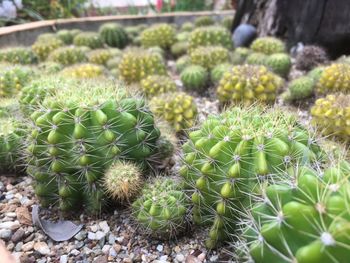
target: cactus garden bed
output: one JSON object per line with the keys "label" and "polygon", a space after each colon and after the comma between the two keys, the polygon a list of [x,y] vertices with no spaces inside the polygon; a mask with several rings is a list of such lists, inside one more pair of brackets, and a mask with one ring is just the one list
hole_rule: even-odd
{"label": "cactus garden bed", "polygon": [[[350,136],[350,59],[345,56],[331,62],[322,47],[306,46],[295,56],[291,57],[283,40],[271,37],[259,37],[248,47],[234,47],[229,30],[232,21],[227,18],[220,21],[204,16],[180,25],[159,23],[149,26],[142,24],[127,27],[114,23],[104,23],[97,31],[65,30],[41,34],[31,46],[0,49],[0,174],[0,237],[17,262],[306,262],[346,262],[350,256],[350,181],[350,166],[346,149]],[[53,241],[31,218],[32,205],[41,205],[40,218],[53,221],[69,220],[85,226],[72,238],[59,242]]]}

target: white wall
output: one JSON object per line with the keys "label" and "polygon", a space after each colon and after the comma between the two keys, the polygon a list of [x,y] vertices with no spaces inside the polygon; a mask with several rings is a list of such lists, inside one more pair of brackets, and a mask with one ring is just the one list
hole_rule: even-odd
{"label": "white wall", "polygon": [[150,2],[153,4],[157,3],[156,2],[156,0],[114,0],[91,0],[91,2],[94,6],[99,7],[109,7],[109,6],[114,7],[118,7],[137,6],[147,6],[149,3]]}

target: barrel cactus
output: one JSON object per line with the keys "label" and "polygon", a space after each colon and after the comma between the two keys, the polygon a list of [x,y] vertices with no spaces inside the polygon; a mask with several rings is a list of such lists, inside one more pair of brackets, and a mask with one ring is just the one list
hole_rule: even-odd
{"label": "barrel cactus", "polygon": [[151,75],[141,80],[140,85],[143,92],[147,97],[150,97],[164,93],[176,91],[176,85],[174,81],[169,77],[168,76],[156,75]]}
{"label": "barrel cactus", "polygon": [[86,51],[84,48],[80,47],[62,47],[55,50],[50,54],[49,59],[51,61],[53,61],[61,64],[66,66],[67,65],[71,65],[77,63],[85,62],[87,60],[86,55],[85,56]]}
{"label": "barrel cactus", "polygon": [[186,89],[191,90],[200,90],[204,88],[208,85],[208,72],[204,67],[197,65],[191,65],[187,67],[186,67],[181,73],[180,77],[183,84]]}
{"label": "barrel cactus", "polygon": [[147,47],[158,46],[165,49],[172,47],[170,46],[175,43],[175,37],[176,33],[174,28],[170,25],[166,24],[156,24],[143,31],[141,35],[141,42],[142,46]]}
{"label": "barrel cactus", "polygon": [[82,63],[84,64],[79,64],[70,66],[65,68],[60,72],[65,76],[75,78],[94,78],[103,76],[104,72],[104,68],[100,65],[98,65],[90,63]]}
{"label": "barrel cactus", "polygon": [[99,30],[99,33],[101,40],[109,46],[118,48],[122,49],[122,48],[126,47],[129,42],[129,38],[127,33],[122,26],[116,23],[106,23],[101,26]]}
{"label": "barrel cactus", "polygon": [[246,58],[245,62],[246,64],[255,65],[266,65],[266,63],[268,56],[262,53],[255,52],[251,52]]}
{"label": "barrel cactus", "polygon": [[229,30],[233,29],[232,28],[233,22],[233,17],[229,16],[225,17],[221,20],[222,27],[223,26]]}
{"label": "barrel cactus", "polygon": [[209,47],[199,47],[195,49],[190,52],[191,63],[197,65],[199,65],[209,70],[216,66],[216,65],[224,63],[229,61],[229,53],[227,49],[220,46],[211,46]]}
{"label": "barrel cactus", "polygon": [[183,145],[184,157],[180,173],[191,196],[194,205],[193,218],[197,224],[210,226],[209,236],[206,243],[208,247],[213,248],[221,241],[229,240],[241,220],[241,211],[248,206],[252,195],[260,192],[260,186],[279,180],[279,173],[296,163],[318,161],[318,155],[319,149],[313,136],[290,116],[284,114],[276,109],[271,110],[255,107],[250,109],[234,108],[219,115],[212,115],[197,129],[189,133],[189,140]]}
{"label": "barrel cactus", "polygon": [[45,61],[48,57],[51,52],[56,49],[62,46],[63,46],[63,42],[60,40],[56,38],[53,38],[53,39],[45,41],[41,40],[42,41],[36,41],[31,47],[34,53],[38,58],[41,61]]}
{"label": "barrel cactus", "polygon": [[180,41],[182,42],[177,42],[171,46],[171,53],[174,57],[178,57],[186,54],[188,50],[188,42],[184,41]]}
{"label": "barrel cactus", "polygon": [[288,84],[288,89],[286,93],[284,95],[284,99],[288,101],[294,101],[306,99],[312,96],[314,92],[315,81],[311,78],[307,76],[303,76],[296,79],[295,79]]}
{"label": "barrel cactus", "polygon": [[316,85],[316,92],[323,94],[332,93],[337,92],[350,93],[350,65],[348,64],[341,64],[336,63],[329,66],[324,69]]}
{"label": "barrel cactus", "polygon": [[277,54],[273,54],[267,57],[265,65],[272,71],[280,76],[285,78],[289,76],[288,75],[292,66],[292,64],[290,56],[288,54],[280,53],[275,53]]}
{"label": "barrel cactus", "polygon": [[[94,64],[105,65],[109,59],[111,59],[113,56],[113,52],[112,52],[108,49],[96,49],[88,52],[86,56],[87,56],[89,62]],[[117,50],[117,54],[119,51],[120,50]]]}
{"label": "barrel cactus", "polygon": [[200,46],[220,46],[224,47],[228,49],[232,49],[233,45],[230,32],[226,29],[222,27],[216,26],[211,26],[209,27],[204,27],[198,28],[191,32],[189,39],[189,49],[192,50]]}
{"label": "barrel cactus", "polygon": [[73,40],[76,35],[80,33],[81,33],[81,31],[77,29],[75,30],[69,30],[64,29],[57,31],[57,33],[56,34],[59,39],[65,43],[63,44],[69,45],[73,43]]}
{"label": "barrel cactus", "polygon": [[190,22],[186,22],[182,24],[180,30],[182,32],[191,32],[194,28],[194,24]]}
{"label": "barrel cactus", "polygon": [[187,222],[186,220],[186,216],[188,208],[188,202],[186,196],[182,190],[178,185],[178,183],[168,178],[157,178],[154,183],[149,183],[143,190],[141,195],[132,205],[132,214],[135,220],[142,231],[158,238],[165,239],[172,238],[185,231]]}
{"label": "barrel cactus", "polygon": [[98,33],[92,32],[81,32],[75,36],[73,41],[74,45],[79,46],[86,46],[92,49],[101,48],[103,45],[103,41],[100,37]]}
{"label": "barrel cactus", "polygon": [[210,78],[213,83],[219,83],[221,79],[226,72],[230,72],[233,67],[233,65],[228,63],[224,63],[216,66],[211,70],[210,74]]}
{"label": "barrel cactus", "polygon": [[177,59],[175,64],[176,70],[179,74],[180,73],[188,66],[191,65],[191,60],[189,56],[188,55],[184,55]]}
{"label": "barrel cactus", "polygon": [[0,61],[3,62],[7,62],[13,64],[22,64],[26,65],[27,64],[31,64],[36,63],[37,59],[33,52],[30,48],[24,47],[12,47],[14,48],[9,48],[1,49],[0,52]]}
{"label": "barrel cactus", "polygon": [[215,20],[212,17],[208,16],[203,16],[196,18],[194,21],[195,26],[198,27],[214,25],[215,24]]}
{"label": "barrel cactus", "polygon": [[53,74],[57,73],[63,69],[63,65],[62,65],[59,63],[54,62],[50,61],[46,61],[46,62],[39,63],[37,67],[39,71],[45,74]]}
{"label": "barrel cactus", "polygon": [[231,56],[231,59],[232,63],[236,65],[243,64],[249,55],[250,55],[251,51],[250,49],[243,47],[239,47],[235,49]]}
{"label": "barrel cactus", "polygon": [[254,52],[259,52],[264,54],[269,55],[277,53],[283,53],[286,51],[286,47],[284,43],[280,40],[276,38],[272,37],[260,37],[253,41],[250,47]]}
{"label": "barrel cactus", "polygon": [[22,88],[25,85],[30,81],[33,76],[33,70],[30,68],[26,66],[0,66],[1,70],[0,77],[0,97],[9,97],[13,96],[19,92]]}
{"label": "barrel cactus", "polygon": [[222,78],[217,89],[217,94],[220,102],[224,104],[231,103],[239,103],[241,102],[249,105],[255,101],[259,101],[265,103],[274,103],[278,90],[282,85],[283,81],[280,77],[271,72],[265,66],[249,65],[243,65],[241,66],[234,66],[230,71],[225,73]]}

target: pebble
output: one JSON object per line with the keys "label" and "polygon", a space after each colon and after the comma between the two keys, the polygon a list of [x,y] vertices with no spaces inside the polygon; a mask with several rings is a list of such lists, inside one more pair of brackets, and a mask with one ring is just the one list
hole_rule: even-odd
{"label": "pebble", "polygon": [[66,255],[62,255],[61,257],[60,255],[60,259],[59,263],[67,263],[68,261],[68,256]]}
{"label": "pebble", "polygon": [[86,238],[87,232],[82,230],[83,231],[78,232],[74,237],[76,239],[80,241]]}
{"label": "pebble", "polygon": [[34,250],[38,252],[42,255],[49,255],[50,253],[50,249],[47,244],[48,243],[42,242],[36,242],[34,246]]}
{"label": "pebble", "polygon": [[75,256],[79,255],[80,253],[80,251],[76,249],[74,249],[69,253]]}
{"label": "pebble", "polygon": [[93,261],[93,263],[107,263],[108,262],[106,256],[100,256],[96,257]]}
{"label": "pebble", "polygon": [[23,196],[20,200],[21,205],[24,206],[28,206],[33,202],[29,199],[27,198],[29,197]]}
{"label": "pebble", "polygon": [[93,225],[89,227],[92,232],[97,232],[98,228],[98,225]]}
{"label": "pebble", "polygon": [[116,237],[112,234],[111,233],[108,237],[108,242],[110,245],[114,245],[116,240]]}
{"label": "pebble", "polygon": [[180,253],[176,255],[175,259],[179,262],[184,262],[185,260],[185,258],[183,254]]}
{"label": "pebble", "polygon": [[34,241],[29,241],[31,242],[25,243],[22,247],[22,251],[24,251],[24,252],[32,250],[34,247]]}
{"label": "pebble", "polygon": [[10,229],[4,228],[5,229],[0,229],[0,239],[7,240],[9,240],[11,237],[12,231]]}
{"label": "pebble", "polygon": [[104,238],[105,238],[106,234],[105,233],[101,231],[97,231],[96,234],[96,240],[100,240]]}
{"label": "pebble", "polygon": [[20,226],[20,225],[19,221],[15,220],[17,221],[9,221],[0,223],[0,229],[10,229],[14,230],[19,228]]}
{"label": "pebble", "polygon": [[20,252],[22,250],[23,242],[18,242],[15,247],[15,251],[18,252]]}
{"label": "pebble", "polygon": [[99,223],[99,226],[102,231],[106,234],[106,233],[110,232],[110,228],[107,222],[108,221],[103,221]]}
{"label": "pebble", "polygon": [[113,247],[118,254],[120,252],[122,247],[121,246],[120,244],[115,244]]}
{"label": "pebble", "polygon": [[107,255],[108,255],[111,247],[110,245],[104,245],[102,248],[102,252]]}
{"label": "pebble", "polygon": [[14,194],[10,193],[5,195],[5,199],[10,200],[14,198]]}
{"label": "pebble", "polygon": [[112,246],[109,251],[109,256],[112,257],[116,257],[117,256],[117,252],[116,251]]}
{"label": "pebble", "polygon": [[24,238],[25,232],[23,229],[19,228],[12,236],[11,241],[15,243],[19,242],[20,241]]}
{"label": "pebble", "polygon": [[156,247],[157,251],[162,252],[163,250],[163,245],[159,245]]}
{"label": "pebble", "polygon": [[91,240],[96,240],[96,234],[92,232],[88,232],[88,239]]}
{"label": "pebble", "polygon": [[218,255],[215,255],[211,256],[209,260],[212,262],[217,262],[218,258],[219,258]]}

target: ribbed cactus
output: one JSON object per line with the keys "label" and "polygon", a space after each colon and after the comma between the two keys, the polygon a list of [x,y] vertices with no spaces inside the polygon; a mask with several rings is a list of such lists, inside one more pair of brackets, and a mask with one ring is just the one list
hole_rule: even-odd
{"label": "ribbed cactus", "polygon": [[175,65],[177,73],[181,73],[187,66],[191,65],[191,60],[189,56],[188,55],[184,55],[177,59]]}
{"label": "ribbed cactus", "polygon": [[308,45],[303,47],[302,51],[297,55],[296,60],[296,68],[300,70],[303,70],[308,71],[318,66],[327,62],[328,61],[328,57],[327,52],[321,47],[312,45]]}
{"label": "ribbed cactus", "polygon": [[100,37],[98,33],[92,32],[81,32],[75,36],[73,41],[74,45],[79,46],[86,46],[92,49],[101,48],[103,45],[103,41]]}
{"label": "ribbed cactus", "polygon": [[191,62],[192,64],[199,65],[209,70],[216,66],[216,65],[224,63],[229,61],[229,53],[227,49],[220,46],[212,46],[208,47],[199,47],[193,50],[191,50],[190,54]]}
{"label": "ribbed cactus", "polygon": [[260,186],[279,180],[279,173],[296,163],[317,161],[317,155],[320,151],[315,142],[315,138],[311,136],[307,130],[303,128],[291,116],[283,114],[279,109],[268,110],[255,107],[250,109],[234,108],[217,116],[212,115],[196,130],[189,133],[189,140],[183,145],[184,159],[180,172],[190,193],[194,205],[193,218],[196,224],[211,226],[206,244],[211,248],[216,246],[218,242],[227,240],[234,234],[242,215],[242,211],[249,206],[250,197],[255,193],[260,193]]}
{"label": "ribbed cactus", "polygon": [[186,54],[188,50],[188,42],[184,41],[180,41],[182,42],[177,42],[171,46],[171,53],[174,57],[178,57]]}
{"label": "ribbed cactus", "polygon": [[192,96],[188,95],[183,92],[178,92],[172,93],[163,94],[159,96],[153,98],[150,102],[150,107],[152,111],[158,116],[162,118],[171,124],[175,128],[176,132],[180,132],[186,129],[191,128],[195,123],[197,115],[197,107]]}
{"label": "ribbed cactus", "polygon": [[149,75],[153,75],[155,74],[162,75],[166,75],[166,70],[164,62],[160,56],[145,50],[139,49],[135,49],[124,53],[121,59],[119,66],[119,72],[122,79],[128,83],[137,82]]}
{"label": "ribbed cactus", "polygon": [[350,96],[341,93],[337,94],[328,95],[324,98],[321,98],[316,101],[314,106],[311,108],[312,122],[322,130],[324,134],[329,135],[333,135],[338,136],[346,140],[350,140]]}
{"label": "ribbed cactus", "polygon": [[[257,263],[280,262],[316,263],[341,262],[347,262],[350,255],[349,247],[350,243],[349,223],[350,211],[348,204],[350,197],[349,193],[350,185],[348,178],[350,170],[350,164],[344,161],[321,172],[305,167],[300,167],[289,170],[289,175],[294,181],[288,180],[284,183],[269,186],[265,190],[260,202],[253,206],[244,223],[246,227],[243,232],[245,239],[242,250],[248,252],[248,256],[244,262],[253,261]],[[240,251],[237,247],[235,252]]]}
{"label": "ribbed cactus", "polygon": [[166,24],[156,24],[148,28],[141,33],[141,42],[142,46],[146,47],[158,46],[165,49],[172,47],[170,46],[175,43],[175,37],[176,33],[174,28],[170,25]]}
{"label": "ribbed cactus", "polygon": [[76,35],[80,33],[81,33],[81,31],[77,29],[73,30],[68,30],[64,29],[57,31],[56,36],[67,45],[69,45],[73,43],[73,40]]}
{"label": "ribbed cactus", "polygon": [[94,64],[105,65],[109,59],[111,59],[116,53],[119,57],[121,55],[119,50],[117,48],[115,52],[108,49],[96,49],[90,51],[86,54],[89,62]]}
{"label": "ribbed cactus", "polygon": [[233,65],[228,63],[224,63],[216,66],[211,70],[210,74],[210,78],[213,83],[219,83],[221,79],[226,72],[230,72],[233,67]]}
{"label": "ribbed cactus", "polygon": [[71,65],[77,63],[85,62],[87,59],[85,54],[86,52],[85,48],[81,47],[62,47],[55,50],[50,54],[49,59],[50,60],[59,63],[63,65]]}
{"label": "ribbed cactus", "polygon": [[204,27],[198,28],[191,32],[189,39],[189,44],[190,50],[192,50],[200,46],[221,46],[230,49],[233,47],[233,43],[231,39],[231,33],[226,29],[222,27],[216,26],[212,26],[208,27]]}
{"label": "ribbed cactus", "polygon": [[31,64],[36,63],[37,59],[33,52],[30,48],[24,47],[16,47],[12,48],[8,48],[2,49],[0,51],[0,61],[3,62],[7,62],[13,64]]}
{"label": "ribbed cactus", "polygon": [[321,94],[325,94],[337,92],[350,93],[350,65],[348,64],[340,64],[336,63],[329,66],[324,69],[316,85],[316,91]]}
{"label": "ribbed cactus", "polygon": [[208,86],[208,78],[209,80],[208,72],[204,67],[197,65],[191,65],[187,67],[181,72],[181,73],[180,77],[183,84],[186,89],[191,90],[200,90]]}
{"label": "ribbed cactus", "polygon": [[231,59],[232,63],[236,65],[243,64],[249,55],[250,55],[251,51],[250,49],[243,47],[239,47],[235,49],[231,56]]}
{"label": "ribbed cactus", "polygon": [[159,131],[154,125],[153,115],[149,112],[142,100],[127,96],[122,86],[112,81],[97,82],[93,81],[59,80],[53,79],[56,90],[53,95],[46,97],[39,108],[31,115],[32,123],[28,137],[26,150],[27,172],[36,179],[35,192],[43,206],[59,204],[61,210],[66,211],[82,206],[90,211],[99,212],[103,206],[104,197],[103,182],[103,174],[115,160],[128,160],[133,161],[143,166],[147,165],[152,155],[156,153],[157,141],[160,135]]}
{"label": "ribbed cactus", "polygon": [[165,239],[172,238],[184,231],[185,231],[187,222],[186,219],[186,214],[189,207],[186,196],[182,190],[178,185],[178,183],[168,178],[157,178],[154,183],[149,183],[143,190],[141,195],[132,205],[132,214],[135,220],[142,231],[158,238]]}
{"label": "ribbed cactus", "polygon": [[27,84],[31,79],[32,78],[34,73],[32,69],[28,67],[24,66],[8,66],[4,65],[6,66],[0,66],[1,71],[0,74],[0,97],[9,97],[13,96],[19,92],[23,86]]}
{"label": "ribbed cactus", "polygon": [[253,41],[250,47],[254,52],[257,52],[269,55],[277,53],[283,53],[286,51],[286,47],[284,43],[280,40],[276,38],[272,37],[260,37]]}
{"label": "ribbed cactus", "polygon": [[265,65],[275,73],[285,78],[289,76],[288,75],[292,66],[292,62],[290,57],[288,54],[280,53],[275,53],[277,54],[273,54],[267,57]]}
{"label": "ribbed cactus", "polygon": [[208,16],[200,16],[202,17],[197,17],[194,21],[195,26],[198,27],[214,25],[215,24],[215,20],[212,17]]}
{"label": "ribbed cactus", "polygon": [[176,85],[174,81],[169,77],[168,76],[156,75],[151,75],[141,80],[140,85],[143,92],[147,97],[150,97],[164,93],[176,91]]}
{"label": "ribbed cactus", "polygon": [[67,67],[60,72],[65,76],[75,78],[94,78],[103,76],[104,72],[104,70],[103,66],[90,63],[82,63],[84,64],[79,64]]}
{"label": "ribbed cactus", "polygon": [[282,86],[283,82],[281,78],[271,72],[265,66],[247,65],[241,66],[234,66],[231,71],[225,73],[222,78],[217,89],[217,94],[220,102],[224,104],[229,103],[239,103],[250,104],[255,101],[259,101],[265,103],[274,103],[278,89]]}
{"label": "ribbed cactus", "polygon": [[63,42],[60,40],[56,38],[52,38],[54,39],[47,40],[43,41],[45,40],[36,41],[31,47],[34,53],[39,59],[41,61],[45,61],[48,57],[51,52],[56,49],[62,46],[63,46]]}
{"label": "ribbed cactus", "polygon": [[121,49],[125,47],[129,42],[129,38],[127,33],[122,26],[116,23],[108,23],[104,24],[100,27],[99,32],[100,37],[104,43],[105,43],[109,46],[119,48]]}
{"label": "ribbed cactus", "polygon": [[246,64],[255,65],[265,65],[267,60],[268,56],[262,53],[254,52],[252,53],[250,53],[246,58],[245,62]]}
{"label": "ribbed cactus", "polygon": [[288,89],[286,93],[284,95],[284,99],[287,101],[294,101],[306,99],[312,96],[314,92],[315,80],[307,76],[303,76],[296,79],[295,79],[288,84]]}

